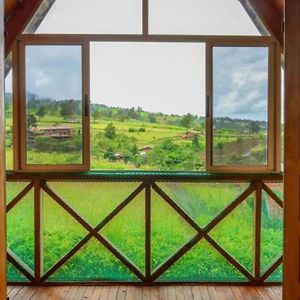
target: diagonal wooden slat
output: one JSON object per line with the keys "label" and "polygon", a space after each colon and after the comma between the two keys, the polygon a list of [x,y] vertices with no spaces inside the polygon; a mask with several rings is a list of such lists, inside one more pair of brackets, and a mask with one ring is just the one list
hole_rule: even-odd
{"label": "diagonal wooden slat", "polygon": [[213,239],[208,235],[206,235],[205,238],[212,247],[217,251],[232,265],[242,274],[250,281],[254,281],[254,278],[250,272],[244,267],[235,259],[223,248]]}
{"label": "diagonal wooden slat", "polygon": [[261,276],[259,280],[260,282],[264,282],[278,267],[282,264],[283,260],[283,256],[282,255],[278,257],[272,265],[268,268],[267,267],[267,271],[265,271],[265,273]]}
{"label": "diagonal wooden slat", "polygon": [[160,188],[156,183],[152,183],[152,187],[156,193],[157,192],[161,197],[161,198],[165,200],[181,217],[194,229],[199,232],[202,232],[202,230],[198,224],[180,207],[177,203]]}
{"label": "diagonal wooden slat", "polygon": [[215,227],[225,218],[238,206],[246,199],[255,191],[256,187],[254,183],[251,183],[249,187],[239,196],[232,202],[207,225],[205,227],[205,231],[208,232],[212,230]]}
{"label": "diagonal wooden slat", "polygon": [[[131,271],[139,278],[144,281],[145,278],[141,271],[127,258],[117,249],[106,239],[98,232],[92,227],[77,213],[64,201],[55,193],[54,193],[46,183],[42,184],[42,189],[54,200],[65,210],[80,224],[94,237],[100,242],[116,257]],[[142,190],[143,184],[137,189]],[[81,248],[78,248],[75,253]],[[44,279],[44,276],[41,277]]]}
{"label": "diagonal wooden slat", "polygon": [[34,186],[34,182],[32,180],[15,198],[8,203],[7,208],[7,213],[16,205],[26,196],[33,187]]}
{"label": "diagonal wooden slat", "polygon": [[34,272],[23,262],[22,261],[12,250],[8,248],[7,251],[7,259],[22,273],[25,277],[31,281],[34,281]]}
{"label": "diagonal wooden slat", "polygon": [[[43,275],[41,280],[44,281],[49,277],[55,272],[65,263],[77,252],[94,236],[93,233],[90,232],[78,243],[66,254],[53,266]],[[143,183],[142,183],[121,203],[106,217],[96,226],[94,227],[94,231],[98,232],[100,230],[107,224],[125,208],[145,187]]]}
{"label": "diagonal wooden slat", "polygon": [[264,182],[262,185],[263,190],[272,198],[270,199],[273,199],[282,209],[283,207],[283,203],[282,199],[279,198]]}
{"label": "diagonal wooden slat", "polygon": [[156,280],[158,278],[174,264],[182,257],[194,246],[204,237],[201,234],[197,233],[193,238],[186,243],[169,258],[159,266],[154,271],[151,275],[150,279],[152,282]]}
{"label": "diagonal wooden slat", "polygon": [[239,271],[244,275],[250,280],[252,280],[253,276],[237,261],[225,250],[214,241],[208,234],[212,229],[216,226],[227,216],[250,195],[256,188],[253,183],[238,197],[228,206],[203,229],[198,226],[191,217],[187,215],[181,207],[177,205],[175,201],[170,198],[157,184],[153,183],[152,186],[155,191],[181,216],[199,233],[189,241],[183,246],[173,255],[168,259],[154,271],[151,277],[152,280],[155,280],[191,249],[201,238],[205,238],[211,245],[217,251],[227,260]]}

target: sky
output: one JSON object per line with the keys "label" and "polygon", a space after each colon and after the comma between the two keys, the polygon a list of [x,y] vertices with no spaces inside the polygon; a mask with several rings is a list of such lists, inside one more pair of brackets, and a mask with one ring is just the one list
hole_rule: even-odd
{"label": "sky", "polygon": [[[205,110],[205,49],[203,44],[163,43],[91,43],[91,61],[90,86],[92,102],[121,107],[141,107],[148,111],[181,114],[191,113],[204,116]],[[238,0],[149,0],[149,31],[154,34],[177,34],[260,35]],[[265,69],[266,57],[259,51],[248,51],[247,55],[241,51],[238,55],[239,60],[233,60],[236,54],[232,48],[218,55],[219,74],[216,91],[215,112],[224,116],[257,119],[265,119],[266,95],[266,74]],[[36,33],[127,33],[136,34],[141,33],[141,0],[57,0]],[[27,73],[27,91],[42,97],[49,97],[57,100],[80,97],[81,82],[80,65],[82,64],[78,47],[40,47],[29,48],[26,55]],[[9,76],[6,81],[8,91],[11,84]]]}

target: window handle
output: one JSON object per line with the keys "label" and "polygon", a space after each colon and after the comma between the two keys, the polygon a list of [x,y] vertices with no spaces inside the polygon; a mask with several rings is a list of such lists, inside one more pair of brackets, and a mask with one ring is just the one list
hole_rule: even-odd
{"label": "window handle", "polygon": [[90,106],[89,99],[87,94],[86,93],[84,97],[85,107],[85,117],[89,117],[90,110]]}
{"label": "window handle", "polygon": [[206,95],[206,118],[209,118],[210,116],[210,96],[208,95]]}

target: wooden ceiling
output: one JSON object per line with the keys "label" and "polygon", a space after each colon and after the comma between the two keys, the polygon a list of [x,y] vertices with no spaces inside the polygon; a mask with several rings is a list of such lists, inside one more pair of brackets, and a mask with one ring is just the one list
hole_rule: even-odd
{"label": "wooden ceiling", "polygon": [[[32,17],[42,2],[42,0],[5,0],[5,13],[6,51],[6,55],[8,54],[16,37],[21,33],[22,33],[29,21]],[[283,35],[282,31],[283,17],[283,0],[239,0],[242,1],[249,1],[264,24],[271,34],[277,38],[281,45],[283,45]]]}

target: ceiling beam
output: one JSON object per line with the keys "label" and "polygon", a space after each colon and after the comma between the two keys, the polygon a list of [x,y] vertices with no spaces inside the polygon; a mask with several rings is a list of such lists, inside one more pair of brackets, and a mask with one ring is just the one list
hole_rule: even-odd
{"label": "ceiling beam", "polygon": [[248,0],[251,5],[256,12],[258,16],[261,20],[271,35],[275,37],[277,39],[283,49],[283,16],[275,7],[273,1],[269,0]]}
{"label": "ceiling beam", "polygon": [[11,50],[12,46],[18,35],[22,33],[41,4],[44,0],[24,0],[19,2],[19,4],[10,18],[6,21],[5,26],[5,58]]}

